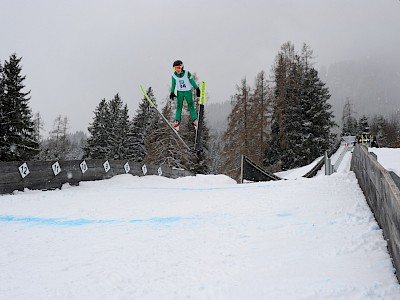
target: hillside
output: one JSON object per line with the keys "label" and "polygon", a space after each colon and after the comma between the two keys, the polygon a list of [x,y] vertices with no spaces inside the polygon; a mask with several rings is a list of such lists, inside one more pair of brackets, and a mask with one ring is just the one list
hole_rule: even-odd
{"label": "hillside", "polygon": [[330,102],[337,121],[340,121],[345,101],[348,98],[353,105],[355,116],[358,120],[363,115],[372,116],[376,114],[387,115],[400,110],[400,62],[386,62],[383,60],[361,60],[357,61],[345,61],[332,64],[327,68],[323,68],[320,72],[321,80],[327,84],[331,94],[331,98]]}
{"label": "hillside", "polygon": [[227,118],[231,111],[232,107],[230,102],[225,102],[221,103],[213,103],[207,104],[205,112],[207,120],[207,123],[210,129],[213,131],[225,132],[227,125]]}

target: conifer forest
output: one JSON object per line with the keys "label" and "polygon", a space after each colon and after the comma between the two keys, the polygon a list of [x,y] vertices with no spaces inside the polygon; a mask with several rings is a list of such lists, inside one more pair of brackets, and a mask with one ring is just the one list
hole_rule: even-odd
{"label": "conifer forest", "polygon": [[[281,46],[269,71],[260,70],[253,82],[246,78],[240,80],[230,99],[223,104],[206,104],[202,135],[202,150],[196,154],[182,146],[177,136],[161,118],[144,97],[140,101],[137,110],[132,114],[118,93],[111,99],[99,99],[98,105],[93,108],[93,118],[88,127],[74,133],[69,132],[69,120],[61,111],[54,121],[52,130],[43,137],[43,124],[40,112],[33,113],[30,107],[30,90],[25,85],[26,76],[22,69],[22,58],[13,53],[8,59],[0,60],[0,161],[99,159],[127,160],[185,169],[197,174],[213,174],[222,173],[238,179],[240,171],[240,159],[242,154],[272,172],[293,169],[310,163],[321,156],[343,135],[356,135],[366,128],[370,128],[379,138],[381,144],[390,147],[398,147],[400,122],[396,116],[387,117],[377,114],[357,119],[350,100],[346,99],[342,116],[334,116],[330,102],[331,92],[314,67],[314,53],[310,46],[303,44],[299,50],[289,41]],[[147,86],[147,94],[166,118],[173,121],[176,106],[175,101],[161,101],[155,97],[152,86]],[[194,148],[195,132],[185,105],[179,134],[190,147]],[[217,116],[206,113],[209,107],[216,108],[221,105],[227,109],[227,113]],[[194,74],[197,83],[199,78]],[[192,91],[195,100],[197,95]]]}

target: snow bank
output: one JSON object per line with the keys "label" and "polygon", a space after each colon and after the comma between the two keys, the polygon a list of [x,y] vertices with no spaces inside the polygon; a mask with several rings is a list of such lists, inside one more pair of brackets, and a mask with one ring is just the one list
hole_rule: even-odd
{"label": "snow bank", "polygon": [[368,148],[369,152],[372,152],[376,154],[378,162],[386,169],[389,171],[393,171],[395,173],[399,176],[400,176],[400,148]]}
{"label": "snow bank", "polygon": [[172,179],[155,176],[141,177],[121,175],[105,181],[84,182],[78,187],[66,187],[61,190],[42,192],[36,191],[0,196],[0,268],[0,298],[5,299],[274,299],[400,299],[400,291],[381,231],[377,225],[353,174],[349,172],[342,172],[329,176],[320,176],[315,178],[239,185],[227,176],[200,176]]}

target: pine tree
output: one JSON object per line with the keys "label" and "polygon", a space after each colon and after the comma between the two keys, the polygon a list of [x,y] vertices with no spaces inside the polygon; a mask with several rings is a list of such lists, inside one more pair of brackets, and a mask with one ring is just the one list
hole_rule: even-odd
{"label": "pine tree", "polygon": [[85,147],[84,148],[85,157],[93,159],[113,159],[118,160],[127,159],[132,156],[129,146],[129,137],[130,125],[127,105],[125,103],[125,106],[117,93],[108,103],[104,98],[96,109],[93,123],[89,126],[88,130],[91,135],[88,139]]}
{"label": "pine tree", "polygon": [[126,103],[124,106],[119,94],[116,94],[113,99],[109,103],[109,121],[111,125],[109,134],[108,139],[108,146],[110,149],[109,153],[110,159],[121,160],[127,158],[129,152],[129,148],[127,146],[127,139],[129,131],[129,122],[128,109]]}
{"label": "pine tree", "polygon": [[264,162],[273,171],[292,169],[310,163],[330,147],[333,137],[330,130],[336,125],[333,120],[331,106],[328,102],[330,96],[328,90],[318,76],[318,72],[313,68],[311,62],[312,52],[307,45],[303,46],[302,56],[297,55],[292,44],[288,42],[283,45],[278,55],[273,69],[275,81],[271,132]]}
{"label": "pine tree", "polygon": [[[182,146],[180,141],[165,122],[160,122],[158,127],[150,130],[145,138],[145,144],[147,152],[144,162],[150,164],[184,169],[189,170],[190,166],[190,159],[191,153],[186,148]],[[172,119],[172,114],[171,103],[167,102],[162,111],[162,113],[166,119]]]}
{"label": "pine tree", "polygon": [[84,148],[84,156],[91,159],[103,159],[108,158],[111,152],[109,145],[109,140],[111,124],[109,117],[110,113],[107,101],[104,99],[102,99],[99,104],[94,113],[95,113],[94,119],[88,128],[88,130],[91,136],[88,139],[85,147]]}
{"label": "pine tree", "polygon": [[358,134],[357,129],[357,121],[355,117],[353,115],[352,105],[349,99],[350,98],[347,98],[343,109],[342,120],[342,135],[356,135]]}
{"label": "pine tree", "polygon": [[303,86],[303,71],[299,56],[295,55],[289,65],[289,72],[287,78],[286,95],[287,97],[285,102],[286,104],[285,110],[286,114],[286,126],[285,124],[287,143],[281,156],[283,170],[292,169],[301,166],[304,158],[303,147],[302,122],[303,120],[302,109],[303,111],[301,95]]}
{"label": "pine tree", "polygon": [[[172,167],[182,168],[190,171],[194,173],[209,174],[208,151],[209,131],[207,127],[207,123],[206,119],[203,120],[202,143],[202,151],[197,155],[187,149],[182,144],[176,135],[163,120],[162,122],[155,110],[151,109],[153,116],[149,115],[148,111],[142,114],[143,109],[140,106],[134,122],[140,126],[135,126],[139,132],[138,136],[142,135],[145,142],[144,146],[138,142],[136,149],[143,149],[146,156],[144,161],[147,163],[158,164],[163,164]],[[183,109],[182,114],[179,135],[191,149],[194,149],[195,134],[196,134],[191,117],[187,109]],[[167,120],[173,121],[176,107],[176,102],[167,101],[163,109],[163,114]],[[141,123],[148,123],[147,129],[141,132]],[[147,93],[154,103],[152,90],[148,90]],[[198,81],[195,72],[192,77],[197,83]],[[196,99],[195,90],[192,88],[193,99]],[[148,117],[148,121],[144,120]]]}
{"label": "pine tree", "polygon": [[399,148],[400,146],[400,113],[397,112],[390,115],[385,123],[383,130],[383,136],[384,136],[383,140],[379,141],[380,144],[385,147],[395,148]]}
{"label": "pine tree", "polygon": [[232,111],[228,117],[228,128],[224,135],[224,139],[225,143],[223,152],[224,162],[223,172],[234,179],[239,180],[240,172],[240,158],[242,154],[248,156],[250,149],[250,144],[249,140],[250,138],[248,128],[249,124],[248,111],[248,106],[250,95],[250,88],[248,87],[246,79],[243,79],[240,86],[237,86],[237,93],[232,98],[233,107]]}
{"label": "pine tree", "polygon": [[358,126],[358,133],[360,134],[369,133],[370,128],[368,120],[368,117],[365,115],[364,115],[359,119]]}
{"label": "pine tree", "polygon": [[23,83],[26,77],[21,75],[22,68],[20,67],[21,58],[17,58],[16,54],[12,54],[7,62],[5,61],[1,74],[1,88],[0,92],[1,96],[0,113],[1,134],[0,151],[0,161],[25,160],[32,159],[39,151],[39,144],[35,137],[35,130],[31,110],[29,107],[29,97],[30,92],[22,92],[25,87]]}
{"label": "pine tree", "polygon": [[[151,107],[149,103],[144,96],[141,102],[131,123],[131,127],[129,135],[131,136],[130,149],[131,147],[131,157],[128,158],[137,162],[142,162],[147,154],[147,150],[145,144],[145,138],[148,134],[156,129],[159,125],[159,117],[157,112]],[[147,91],[147,94],[156,106],[157,102],[154,96],[153,90],[150,86]]]}
{"label": "pine tree", "polygon": [[211,155],[210,144],[210,131],[208,125],[206,114],[204,114],[203,119],[203,125],[201,135],[201,149],[199,153],[195,156],[195,164],[193,170],[194,174],[210,174]]}
{"label": "pine tree", "polygon": [[304,141],[303,142],[303,151],[304,155],[300,165],[305,165],[310,163],[324,153],[324,151],[328,150],[332,144],[335,135],[331,133],[331,129],[336,126],[331,109],[331,105],[327,102],[330,98],[329,90],[328,89],[318,76],[318,72],[313,68],[310,69],[306,70],[304,85],[302,93],[303,110],[304,112],[302,125]]}
{"label": "pine tree", "polygon": [[282,157],[286,154],[289,144],[287,130],[288,120],[287,122],[289,104],[288,103],[289,99],[288,95],[289,89],[289,78],[291,67],[294,57],[294,46],[288,42],[281,47],[281,51],[277,55],[273,69],[273,75],[275,83],[272,104],[273,110],[271,124],[271,130],[264,159],[264,165],[268,167],[270,171],[275,171],[282,170],[283,166],[283,162]]}
{"label": "pine tree", "polygon": [[[0,153],[6,152],[8,148],[8,146],[6,142],[6,139],[8,131],[8,125],[7,127],[8,122],[6,118],[7,108],[6,110],[5,95],[4,76],[3,71],[3,67],[1,61],[0,62]],[[0,161],[4,160],[6,159],[1,156],[3,155],[0,155]]]}
{"label": "pine tree", "polygon": [[384,129],[386,126],[387,121],[384,116],[380,115],[376,115],[372,118],[371,123],[371,133],[378,139],[379,143],[379,144],[383,145],[385,144],[385,140]]}
{"label": "pine tree", "polygon": [[270,90],[267,83],[265,72],[261,71],[256,78],[254,91],[252,96],[250,99],[249,120],[250,118],[249,130],[251,138],[249,142],[252,151],[251,156],[252,160],[258,164],[262,164],[266,147],[267,135],[271,119],[270,112],[271,99]]}

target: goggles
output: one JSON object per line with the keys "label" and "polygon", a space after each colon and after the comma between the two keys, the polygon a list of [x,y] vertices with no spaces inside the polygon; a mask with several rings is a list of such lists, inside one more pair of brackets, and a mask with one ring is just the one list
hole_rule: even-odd
{"label": "goggles", "polygon": [[177,71],[180,70],[178,71],[182,70],[182,66],[175,66],[173,67],[174,71]]}

